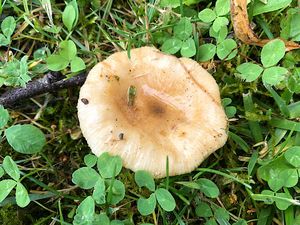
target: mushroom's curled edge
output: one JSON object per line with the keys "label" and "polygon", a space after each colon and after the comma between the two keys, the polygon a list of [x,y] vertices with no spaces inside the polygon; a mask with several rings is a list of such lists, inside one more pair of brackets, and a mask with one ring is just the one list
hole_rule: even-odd
{"label": "mushroom's curled edge", "polygon": [[167,55],[152,47],[143,47],[130,50],[130,59],[126,52],[114,53],[105,60],[99,63],[90,71],[84,84],[81,89],[78,104],[78,115],[82,132],[94,154],[99,155],[104,152],[108,152],[112,155],[118,155],[122,158],[124,167],[128,168],[134,171],[141,170],[149,171],[156,178],[166,177],[166,162],[168,156],[170,176],[191,172],[206,158],[212,153],[224,145],[227,139],[227,130],[228,122],[221,103],[219,89],[213,77],[195,61],[187,58],[177,58],[171,55]]}

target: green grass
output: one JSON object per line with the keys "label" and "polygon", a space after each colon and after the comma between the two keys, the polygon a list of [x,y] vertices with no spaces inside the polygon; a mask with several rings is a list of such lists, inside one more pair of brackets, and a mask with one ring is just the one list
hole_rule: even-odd
{"label": "green grass", "polygon": [[[108,204],[96,205],[96,213],[106,213],[111,220],[121,220],[125,224],[203,224],[233,224],[243,218],[249,224],[267,225],[275,224],[298,225],[300,220],[300,211],[299,204],[296,200],[286,207],[287,199],[299,200],[299,182],[293,185],[277,184],[278,190],[272,189],[271,180],[290,180],[287,176],[271,175],[265,168],[275,168],[271,162],[279,162],[283,170],[291,167],[288,154],[290,147],[300,146],[300,123],[298,119],[300,112],[298,105],[300,89],[298,81],[300,75],[299,58],[299,49],[289,53],[277,64],[290,71],[275,85],[263,84],[261,77],[249,83],[242,79],[236,68],[245,62],[260,63],[262,49],[241,43],[232,36],[232,27],[229,22],[227,39],[234,39],[238,47],[230,50],[238,52],[229,61],[217,54],[209,62],[201,62],[213,75],[219,85],[222,98],[229,98],[233,101],[227,106],[231,111],[229,133],[229,138],[226,145],[210,156],[194,171],[188,174],[156,180],[156,187],[168,190],[176,201],[176,208],[169,212],[157,203],[154,213],[144,217],[138,211],[137,202],[140,197],[149,197],[152,192],[135,184],[135,173],[123,168],[120,174],[115,178],[125,185],[125,197],[115,205]],[[87,71],[97,63],[115,52],[125,50],[130,54],[130,49],[147,45],[153,45],[159,48],[174,35],[173,29],[182,17],[191,15],[192,34],[187,35],[195,41],[196,53],[191,58],[200,59],[199,47],[206,43],[221,44],[224,40],[209,35],[211,24],[203,23],[197,16],[199,12],[207,7],[213,9],[215,4],[205,0],[198,4],[184,5],[185,1],[180,1],[177,8],[163,8],[157,0],[143,1],[125,0],[111,1],[78,1],[78,22],[71,31],[62,23],[62,14],[66,6],[64,2],[23,0],[17,4],[15,1],[0,1],[0,23],[9,15],[14,17],[17,25],[12,35],[10,44],[0,47],[0,78],[4,74],[1,70],[7,61],[20,60],[23,56],[28,55],[29,70],[33,80],[42,77],[47,70],[46,59],[51,54],[57,54],[59,44],[65,40],[73,40],[77,49],[77,56],[84,61]],[[32,124],[40,129],[46,135],[46,144],[41,152],[31,155],[21,154],[13,150],[0,130],[1,139],[0,148],[0,164],[8,154],[18,164],[22,183],[30,193],[31,203],[23,208],[17,206],[13,191],[0,205],[0,224],[10,225],[23,224],[71,224],[77,208],[84,199],[92,194],[92,190],[85,190],[76,186],[72,181],[73,172],[84,166],[84,156],[91,152],[80,132],[76,109],[79,87],[60,91],[56,93],[49,93],[26,100],[9,110],[10,120],[6,128],[18,124]],[[255,32],[266,38],[288,36],[278,24],[284,20],[289,24],[287,12],[298,5],[296,0],[289,7],[253,17],[257,25]],[[196,185],[203,177],[215,183],[220,193],[216,198],[207,196],[206,190]],[[42,58],[34,58],[34,51],[44,47],[49,48]],[[263,190],[275,191],[283,195],[271,197],[266,194],[261,194]],[[60,71],[69,77],[76,75],[67,67]],[[204,216],[202,207],[206,207],[209,216]],[[300,165],[292,168],[299,175]],[[52,27],[60,31],[54,33],[48,30]],[[10,88],[2,85],[0,93]],[[10,178],[6,173],[0,180]],[[176,51],[175,56],[181,57],[181,53]],[[112,193],[112,185],[108,186]],[[300,23],[300,18],[294,19]]]}

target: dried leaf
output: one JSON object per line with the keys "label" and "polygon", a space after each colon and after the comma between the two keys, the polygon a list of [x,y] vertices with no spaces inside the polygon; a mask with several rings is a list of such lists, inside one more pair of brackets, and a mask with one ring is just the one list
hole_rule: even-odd
{"label": "dried leaf", "polygon": [[[233,25],[234,30],[236,37],[240,39],[243,42],[247,44],[260,46],[262,47],[271,40],[269,39],[259,39],[258,37],[253,31],[250,26],[249,19],[248,21],[247,4],[247,0],[231,0],[231,18]],[[280,38],[284,42],[286,47],[286,51],[289,51],[300,48],[300,45],[292,41],[288,41]]]}

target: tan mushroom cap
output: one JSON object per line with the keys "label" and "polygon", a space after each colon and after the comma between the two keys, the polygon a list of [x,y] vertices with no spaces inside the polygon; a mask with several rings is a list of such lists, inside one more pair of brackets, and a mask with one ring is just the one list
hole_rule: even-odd
{"label": "tan mushroom cap", "polygon": [[[130,60],[126,52],[116,53],[96,65],[89,73],[85,83],[81,88],[78,106],[78,115],[82,132],[94,154],[99,155],[106,151],[114,155],[118,155],[122,158],[124,166],[134,171],[139,170],[149,171],[155,178],[166,177],[166,159],[169,158],[169,176],[177,175],[190,172],[196,168],[210,154],[224,145],[227,139],[227,119],[221,104],[219,90],[214,78],[196,62],[190,59],[184,58],[179,59],[173,56],[167,55],[152,47],[144,47],[130,50]],[[134,89],[136,93],[132,94]]]}

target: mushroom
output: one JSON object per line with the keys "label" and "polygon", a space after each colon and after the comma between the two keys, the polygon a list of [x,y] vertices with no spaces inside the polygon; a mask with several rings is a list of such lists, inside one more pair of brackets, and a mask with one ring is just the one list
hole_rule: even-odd
{"label": "mushroom", "polygon": [[124,167],[128,168],[134,171],[141,170],[149,171],[156,178],[166,177],[166,162],[168,157],[170,176],[191,172],[206,158],[216,150],[224,145],[227,139],[227,130],[228,122],[221,103],[219,89],[213,77],[195,61],[187,58],[179,58],[163,53],[152,47],[143,47],[130,50],[130,59],[126,51],[113,54],[105,60],[99,63],[90,71],[84,84],[81,89],[78,104],[78,115],[82,132],[94,154],[99,155],[106,151],[113,155],[118,155],[122,158]]}

